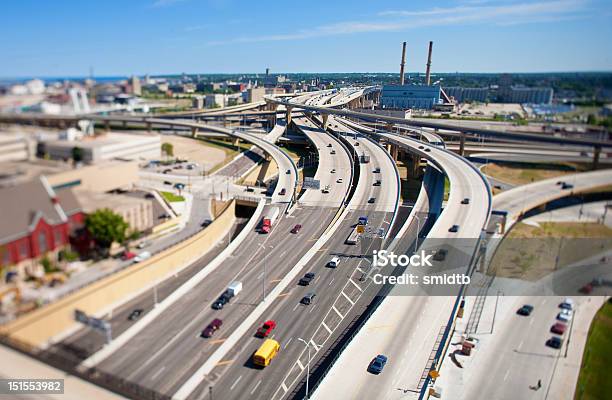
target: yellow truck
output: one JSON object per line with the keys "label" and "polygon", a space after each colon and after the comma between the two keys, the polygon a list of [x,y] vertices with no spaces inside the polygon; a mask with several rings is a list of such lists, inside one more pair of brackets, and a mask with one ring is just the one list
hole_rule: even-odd
{"label": "yellow truck", "polygon": [[280,344],[276,341],[272,339],[266,339],[253,356],[253,363],[258,366],[265,367],[269,365],[271,361],[277,354],[280,349]]}

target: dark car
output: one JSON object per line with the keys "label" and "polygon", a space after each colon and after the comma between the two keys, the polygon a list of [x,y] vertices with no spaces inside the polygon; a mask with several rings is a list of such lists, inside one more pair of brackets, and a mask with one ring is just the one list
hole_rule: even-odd
{"label": "dark car", "polygon": [[164,181],[163,184],[166,185],[172,185],[172,182],[168,181]]}
{"label": "dark car", "polygon": [[368,372],[375,374],[377,374],[381,373],[385,366],[387,361],[387,357],[383,355],[379,354],[371,361],[367,368]]}
{"label": "dark car", "polygon": [[446,249],[440,249],[434,254],[433,259],[436,261],[444,261],[448,252]]}
{"label": "dark car", "polygon": [[564,182],[561,186],[562,189],[572,189],[574,186],[572,184],[566,183]]}
{"label": "dark car", "polygon": [[523,305],[520,309],[517,310],[517,314],[520,315],[525,316],[529,316],[532,312],[534,310],[534,306],[526,304],[527,305]]}
{"label": "dark car", "polygon": [[208,226],[212,223],[212,220],[208,219],[206,219],[201,223],[201,227],[204,228]]}
{"label": "dark car", "polygon": [[291,233],[295,234],[299,233],[300,229],[301,231],[302,225],[300,224],[296,224],[292,230],[291,229]]}
{"label": "dark car", "polygon": [[553,348],[558,349],[560,349],[561,348],[563,343],[563,339],[557,336],[552,336],[551,338],[547,340],[546,345]]}
{"label": "dark car", "polygon": [[315,293],[308,293],[302,298],[300,302],[303,304],[307,305],[311,304],[314,299],[316,295]]}
{"label": "dark car", "polygon": [[563,323],[559,322],[558,322],[553,325],[552,325],[550,330],[551,332],[559,335],[563,335],[567,328],[567,325]]}
{"label": "dark car", "polygon": [[461,201],[461,205],[462,204],[466,205],[470,203],[470,199],[469,198],[465,198]]}
{"label": "dark car", "polygon": [[258,329],[255,335],[256,337],[263,338],[267,337],[276,327],[276,322],[273,320],[268,320],[260,327]]}
{"label": "dark car", "polygon": [[315,273],[311,272],[307,273],[299,280],[299,285],[305,286],[309,285],[311,281],[315,278]]}
{"label": "dark car", "polygon": [[381,180],[376,180],[373,185],[374,186],[381,186],[381,182],[382,184]]}
{"label": "dark car", "polygon": [[215,332],[220,329],[220,328],[222,324],[222,320],[216,318],[202,331],[201,336],[205,338],[209,338],[212,337]]}
{"label": "dark car", "polygon": [[286,194],[286,189],[284,188],[283,187],[279,193],[279,195],[283,196],[284,195]]}
{"label": "dark car", "polygon": [[291,174],[291,173],[290,169],[287,169],[286,172],[286,174]]}
{"label": "dark car", "polygon": [[459,228],[459,225],[453,224],[455,225],[453,225],[449,228],[449,232],[455,233],[458,232]]}
{"label": "dark car", "polygon": [[165,169],[161,172],[164,174],[168,174],[168,173],[172,172],[172,169]]}
{"label": "dark car", "polygon": [[140,318],[144,311],[143,309],[134,309],[130,314],[128,317],[128,318],[130,321],[134,321]]}
{"label": "dark car", "polygon": [[429,152],[432,150],[430,148],[426,148],[425,151],[425,152]]}
{"label": "dark car", "polygon": [[374,169],[373,172],[374,173],[380,173],[380,168],[378,167]]}
{"label": "dark car", "polygon": [[421,145],[417,148],[421,149],[424,149],[424,146]]}
{"label": "dark car", "polygon": [[330,143],[328,143],[327,147],[331,148],[332,146],[332,144]]}
{"label": "dark car", "polygon": [[375,203],[375,199],[376,200],[374,197],[370,197],[372,198],[369,198],[368,203],[371,204]]}
{"label": "dark car", "polygon": [[230,299],[233,297],[231,293],[227,291],[226,291],[212,304],[212,308],[218,310],[223,308],[225,304],[229,303]]}

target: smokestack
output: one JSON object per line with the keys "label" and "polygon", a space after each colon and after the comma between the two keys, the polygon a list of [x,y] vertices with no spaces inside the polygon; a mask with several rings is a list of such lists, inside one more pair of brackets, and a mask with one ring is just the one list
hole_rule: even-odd
{"label": "smokestack", "polygon": [[266,77],[270,76],[269,75],[269,68],[266,68]]}
{"label": "smokestack", "polygon": [[402,56],[400,66],[400,85],[404,85],[404,70],[405,66],[406,50],[406,42],[403,42],[402,51]]}
{"label": "smokestack", "polygon": [[431,40],[429,43],[428,56],[428,58],[426,66],[426,85],[429,86],[430,84],[430,69],[431,65],[432,49],[433,43]]}

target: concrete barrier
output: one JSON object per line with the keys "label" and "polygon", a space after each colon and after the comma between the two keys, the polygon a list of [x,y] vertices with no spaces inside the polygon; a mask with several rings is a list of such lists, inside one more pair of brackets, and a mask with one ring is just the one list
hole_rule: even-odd
{"label": "concrete barrier", "polygon": [[52,339],[56,339],[68,332],[79,328],[74,319],[74,310],[78,309],[92,315],[100,316],[139,295],[167,277],[172,275],[196,261],[228,233],[235,220],[235,201],[232,201],[224,212],[204,230],[143,262],[135,264],[79,290],[53,303],[46,305],[11,322],[0,328],[0,333],[4,334],[37,347],[45,347]]}
{"label": "concrete barrier", "polygon": [[[261,199],[254,213],[251,217],[249,221],[236,237],[217,257],[190,279],[178,288],[161,302],[151,311],[111,342],[111,343],[89,357],[80,364],[80,368],[90,368],[99,363],[108,357],[134,337],[163,312],[199,283],[225,261],[238,247],[255,227],[259,221],[265,205],[265,200]],[[232,204],[235,204],[235,200],[232,200]]]}

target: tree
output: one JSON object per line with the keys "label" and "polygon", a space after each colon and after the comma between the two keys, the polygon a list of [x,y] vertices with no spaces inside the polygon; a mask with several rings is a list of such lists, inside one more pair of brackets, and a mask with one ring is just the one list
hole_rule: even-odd
{"label": "tree", "polygon": [[589,114],[587,118],[587,124],[590,125],[596,125],[597,123],[597,119],[595,115],[593,114]]}
{"label": "tree", "polygon": [[173,145],[170,143],[166,142],[161,145],[161,149],[163,153],[170,157],[174,156],[173,149]]}
{"label": "tree", "polygon": [[86,217],[85,224],[88,231],[93,237],[100,248],[105,249],[109,249],[113,242],[123,243],[126,238],[126,232],[129,226],[127,222],[119,215],[108,209],[100,209],[91,214]]}
{"label": "tree", "polygon": [[73,147],[71,152],[73,161],[75,164],[79,163],[83,161],[83,149],[77,146],[75,147]]}

